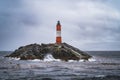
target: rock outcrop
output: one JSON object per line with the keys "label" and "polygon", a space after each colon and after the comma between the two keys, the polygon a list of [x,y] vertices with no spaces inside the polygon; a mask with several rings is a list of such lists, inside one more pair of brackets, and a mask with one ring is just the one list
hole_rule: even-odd
{"label": "rock outcrop", "polygon": [[25,46],[21,47],[16,50],[11,54],[6,56],[7,57],[16,57],[21,59],[22,60],[27,60],[31,59],[29,60],[35,59],[39,59],[43,60],[47,54],[51,54],[55,59],[60,59],[64,61],[73,60],[78,60],[82,59],[87,60],[90,58],[91,58],[91,56],[87,54],[87,53],[80,50],[66,43],[57,44],[53,43],[55,44],[40,44],[42,45],[36,44],[32,44]]}

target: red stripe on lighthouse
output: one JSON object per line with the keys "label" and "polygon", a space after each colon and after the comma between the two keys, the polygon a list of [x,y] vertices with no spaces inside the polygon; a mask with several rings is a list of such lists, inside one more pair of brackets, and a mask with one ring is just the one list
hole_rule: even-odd
{"label": "red stripe on lighthouse", "polygon": [[57,29],[56,27],[57,31],[61,31],[61,25],[57,25]]}
{"label": "red stripe on lighthouse", "polygon": [[56,43],[58,44],[62,43],[61,32],[61,27],[60,22],[59,20],[56,26]]}

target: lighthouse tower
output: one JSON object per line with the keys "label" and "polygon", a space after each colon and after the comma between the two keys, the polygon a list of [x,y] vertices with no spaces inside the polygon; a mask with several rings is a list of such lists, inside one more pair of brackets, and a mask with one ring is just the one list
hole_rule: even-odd
{"label": "lighthouse tower", "polygon": [[56,42],[57,44],[61,44],[62,43],[61,32],[61,26],[60,21],[58,21],[56,27]]}

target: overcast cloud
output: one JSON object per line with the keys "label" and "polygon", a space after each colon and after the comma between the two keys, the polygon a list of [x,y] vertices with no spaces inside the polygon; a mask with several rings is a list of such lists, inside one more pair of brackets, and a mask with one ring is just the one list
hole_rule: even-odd
{"label": "overcast cloud", "polygon": [[72,45],[77,47],[82,50],[120,50],[120,7],[118,3],[120,3],[120,1],[118,0],[67,0],[0,0],[0,50],[14,50],[18,48],[19,46],[23,46],[27,44],[36,43],[54,43],[56,34],[55,29],[56,23],[59,19],[61,21],[62,29],[62,34],[63,42],[66,42]]}

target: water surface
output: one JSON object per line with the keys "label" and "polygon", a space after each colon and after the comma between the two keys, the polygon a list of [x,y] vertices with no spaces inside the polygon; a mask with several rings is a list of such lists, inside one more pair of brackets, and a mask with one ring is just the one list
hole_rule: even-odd
{"label": "water surface", "polygon": [[4,56],[11,53],[12,52],[2,52],[1,50],[0,55],[0,80],[36,80],[120,80],[120,51],[90,51],[87,53],[93,56],[93,58],[86,62],[82,61],[72,61],[72,60],[68,62],[60,61],[61,60],[56,60],[50,55],[46,56],[46,58],[44,61],[38,60],[22,60],[9,58],[5,58]]}

